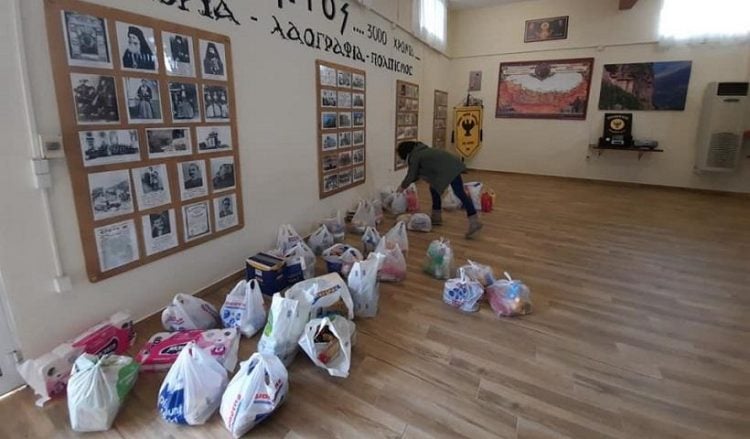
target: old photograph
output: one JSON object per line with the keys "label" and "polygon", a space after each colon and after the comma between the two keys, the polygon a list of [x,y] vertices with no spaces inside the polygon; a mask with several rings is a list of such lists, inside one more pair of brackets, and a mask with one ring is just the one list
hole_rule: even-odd
{"label": "old photograph", "polygon": [[329,192],[334,191],[338,189],[338,174],[330,174],[324,175],[323,188],[323,192]]}
{"label": "old photograph", "polygon": [[197,87],[195,83],[169,82],[169,89],[172,117],[174,121],[200,121],[201,117]]}
{"label": "old photograph", "polygon": [[225,157],[214,158],[210,159],[212,188],[216,192],[231,189],[236,186],[235,174],[234,157],[229,156]]}
{"label": "old photograph", "polygon": [[352,155],[351,151],[344,151],[346,152],[341,152],[339,155],[339,167],[346,167],[351,165],[352,163]]}
{"label": "old photograph", "polygon": [[340,71],[338,71],[337,78],[337,83],[338,87],[342,87],[347,88],[351,87],[352,74],[348,72]]}
{"label": "old photograph", "polygon": [[159,164],[133,169],[132,174],[139,210],[145,210],[171,203],[171,197],[167,166],[164,164]]}
{"label": "old photograph", "polygon": [[211,231],[209,216],[209,206],[208,201],[203,201],[195,204],[189,205],[183,207],[184,234],[184,238],[186,242],[190,241],[209,235]]}
{"label": "old photograph", "polygon": [[327,86],[335,87],[337,84],[337,73],[335,69],[327,66],[321,65],[319,66],[320,78],[320,85]]}
{"label": "old photograph", "polygon": [[199,52],[201,55],[202,77],[206,79],[219,80],[227,80],[226,59],[225,47],[223,43],[203,40],[201,39],[199,43]]}
{"label": "old photograph", "polygon": [[338,94],[338,107],[345,108],[351,108],[352,104],[352,94],[349,92],[343,92],[339,91]]}
{"label": "old photograph", "polygon": [[195,67],[193,55],[193,38],[189,36],[162,31],[162,41],[165,69],[168,75],[174,76],[195,77]]}
{"label": "old photograph", "polygon": [[79,132],[79,142],[83,159],[84,167],[88,167],[137,161],[141,160],[138,134],[138,130],[99,130],[97,131],[83,131]]}
{"label": "old photograph", "polygon": [[351,128],[352,124],[352,117],[350,112],[340,112],[342,113],[338,113],[338,127],[341,128]]}
{"label": "old photograph", "polygon": [[214,207],[214,220],[216,231],[221,231],[235,226],[239,223],[238,219],[236,201],[236,194],[230,194],[213,199]]}
{"label": "old photograph", "polygon": [[122,70],[133,70],[150,72],[154,72],[158,71],[158,63],[154,32],[152,28],[120,22],[116,22],[116,26],[117,40],[120,53]]}
{"label": "old photograph", "polygon": [[324,172],[331,171],[337,169],[338,165],[338,155],[334,154],[332,155],[327,155],[322,157],[322,167]]}
{"label": "old photograph", "polygon": [[71,11],[62,11],[64,34],[67,51],[68,65],[75,66],[105,68],[113,68],[110,52],[110,44],[106,20],[98,17]]}
{"label": "old photograph", "polygon": [[226,86],[204,85],[203,91],[204,97],[204,108],[206,120],[210,122],[215,121],[228,121],[230,116],[228,92]]}
{"label": "old photograph", "polygon": [[365,124],[365,113],[360,111],[356,111],[352,113],[352,126],[357,127],[363,127]]}
{"label": "old photograph", "polygon": [[96,228],[94,230],[95,239],[97,248],[100,270],[104,272],[123,266],[138,260],[140,256],[138,247],[135,224],[133,220],[128,220],[122,222]]}
{"label": "old photograph", "polygon": [[321,107],[337,107],[337,93],[335,90],[325,89],[321,89]]}
{"label": "old photograph", "polygon": [[365,132],[361,130],[357,131],[353,131],[353,145],[356,146],[364,145],[365,141]]}
{"label": "old photograph", "polygon": [[361,181],[365,179],[365,167],[363,166],[358,166],[354,168],[353,167],[352,176],[353,182],[357,182]]}
{"label": "old photograph", "polygon": [[208,191],[206,177],[205,161],[201,160],[195,160],[177,164],[181,193],[181,198],[183,201],[208,195]]}
{"label": "old photograph", "polygon": [[231,126],[200,126],[196,128],[196,133],[199,153],[213,152],[227,150],[233,149],[232,142]]}
{"label": "old photograph", "polygon": [[94,220],[97,221],[122,215],[134,212],[132,193],[130,181],[130,173],[126,170],[120,170],[116,171],[112,171],[88,174],[90,199]]}
{"label": "old photograph", "polygon": [[150,159],[187,155],[192,154],[192,145],[190,132],[190,128],[154,128],[146,130],[149,155]]}
{"label": "old photograph", "polygon": [[142,216],[142,226],[146,255],[149,256],[168,250],[177,246],[178,244],[177,230],[175,216],[175,211],[171,209],[156,213]]}
{"label": "old photograph", "polygon": [[352,88],[359,90],[364,90],[365,88],[365,76],[360,74],[356,73],[352,74],[352,83],[351,81]]}
{"label": "old photograph", "polygon": [[71,82],[73,91],[77,122],[80,124],[100,124],[115,123],[119,122],[119,114],[115,81],[113,77],[88,74],[83,74],[73,73],[71,76]]}
{"label": "old photograph", "polygon": [[343,132],[339,133],[339,147],[342,148],[346,148],[351,146],[352,144],[352,132],[348,131],[347,132]]}
{"label": "old photograph", "polygon": [[365,159],[365,152],[364,148],[360,148],[353,151],[352,156],[352,163],[356,165],[356,164],[360,164],[364,163]]}
{"label": "old photograph", "polygon": [[365,99],[364,94],[360,93],[353,93],[352,98],[352,106],[355,108],[364,108],[365,104]]}
{"label": "old photograph", "polygon": [[352,172],[351,170],[340,173],[338,176],[338,183],[339,187],[343,187],[351,184],[352,182]]}
{"label": "old photograph", "polygon": [[158,81],[154,79],[142,78],[123,78],[126,94],[128,110],[128,118],[131,123],[159,123],[163,120],[162,115],[159,85]]}
{"label": "old photograph", "polygon": [[322,129],[333,129],[337,128],[337,113],[333,112],[323,112],[321,115],[321,123]]}
{"label": "old photograph", "polygon": [[338,139],[336,133],[332,134],[323,134],[321,140],[321,147],[322,151],[329,151],[337,149],[338,145]]}

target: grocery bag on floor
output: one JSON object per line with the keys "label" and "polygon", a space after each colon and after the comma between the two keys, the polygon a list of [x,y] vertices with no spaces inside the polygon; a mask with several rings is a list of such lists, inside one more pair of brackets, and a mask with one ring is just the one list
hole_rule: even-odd
{"label": "grocery bag on floor", "polygon": [[283,363],[274,355],[266,355],[255,352],[248,360],[241,363],[240,369],[229,383],[221,401],[220,414],[224,422],[225,427],[230,431],[234,438],[239,438],[266,419],[283,403],[288,392],[288,372]]}
{"label": "grocery bag on floor", "polygon": [[424,232],[430,232],[432,228],[432,224],[430,216],[426,214],[422,213],[417,213],[412,215],[409,219],[407,223],[407,229],[411,231]]}
{"label": "grocery bag on floor", "polygon": [[299,345],[316,366],[326,369],[331,376],[344,378],[348,376],[351,360],[351,349],[354,339],[356,327],[354,323],[341,316],[334,316],[311,320],[306,326],[304,332],[299,340]]}
{"label": "grocery bag on floor", "polygon": [[202,299],[186,294],[179,293],[175,296],[171,304],[166,307],[162,314],[162,321],[164,328],[170,331],[175,331],[199,329],[211,329],[219,327],[220,322],[219,315],[214,306]]}
{"label": "grocery bag on floor", "polygon": [[301,301],[309,305],[310,318],[318,318],[333,314],[338,314],[350,319],[354,319],[353,302],[350,292],[345,282],[339,274],[335,273],[329,273],[329,274],[304,281],[297,284],[291,288],[286,293],[286,298]]}
{"label": "grocery bag on floor", "polygon": [[404,194],[406,198],[407,204],[407,211],[411,213],[419,212],[419,202],[416,184],[413,183],[405,189]]}
{"label": "grocery bag on floor", "polygon": [[242,280],[229,292],[221,309],[221,319],[224,328],[238,328],[241,334],[247,337],[251,337],[265,325],[266,319],[266,315],[262,293],[259,283],[256,279],[251,279],[250,281]]}
{"label": "grocery bag on floor", "polygon": [[226,369],[214,358],[193,343],[189,343],[180,353],[176,361],[169,370],[160,389],[158,399],[158,408],[164,420],[173,423],[191,425],[203,425],[219,407],[221,399],[228,382]]}
{"label": "grocery bag on floor", "polygon": [[340,210],[336,214],[334,217],[325,219],[321,223],[326,226],[333,236],[335,242],[340,243],[344,241],[345,235],[345,223]]}
{"label": "grocery bag on floor", "polygon": [[139,365],[130,357],[114,355],[106,355],[100,358],[95,355],[83,354],[75,362],[68,386],[67,398],[71,428],[78,432],[92,432],[109,430],[125,398],[134,385],[138,375]]}
{"label": "grocery bag on floor", "polygon": [[378,310],[379,296],[378,271],[380,270],[385,256],[379,253],[373,253],[364,261],[355,263],[348,276],[347,283],[354,305],[354,313],[355,317],[368,318],[376,316]]}
{"label": "grocery bag on floor", "polygon": [[372,206],[376,224],[380,224],[382,221],[384,216],[383,209],[383,202],[378,198],[373,198],[370,202],[371,206]]}
{"label": "grocery bag on floor", "polygon": [[455,210],[460,209],[463,207],[460,199],[456,196],[454,191],[453,191],[452,187],[448,187],[445,192],[442,199],[441,205],[443,210]]}
{"label": "grocery bag on floor", "polygon": [[[306,301],[283,297],[277,292],[273,297],[266,325],[258,344],[258,352],[269,355],[277,355],[287,367],[293,360],[297,351],[297,342],[304,329],[305,325],[310,317],[310,306]],[[291,288],[296,287],[308,281],[304,281]]]}
{"label": "grocery bag on floor", "polygon": [[387,241],[394,244],[398,244],[400,248],[404,253],[408,253],[409,245],[406,224],[403,222],[397,222],[386,234],[383,238]]}
{"label": "grocery bag on floor", "polygon": [[386,282],[399,282],[404,280],[406,276],[407,266],[404,255],[397,243],[390,243],[385,239],[381,239],[374,253],[383,254],[384,258],[381,267],[378,273],[378,280]]}
{"label": "grocery bag on floor", "polygon": [[283,255],[286,262],[285,267],[286,272],[292,271],[297,274],[287,276],[287,285],[291,285],[301,280],[312,278],[315,274],[315,266],[316,256],[312,249],[303,241],[300,241],[293,246]]}
{"label": "grocery bag on floor", "polygon": [[506,271],[505,279],[501,279],[488,286],[486,291],[490,305],[496,315],[509,317],[530,314],[532,310],[531,295],[529,288],[522,282],[517,280],[513,280]]}
{"label": "grocery bag on floor", "polygon": [[373,251],[374,251],[380,241],[381,237],[377,230],[373,227],[368,227],[363,235],[361,239],[363,246],[363,255],[369,255]]}
{"label": "grocery bag on floor", "polygon": [[193,330],[173,332],[163,332],[154,334],[137,354],[136,360],[141,366],[141,371],[161,371],[169,369],[185,346],[193,342],[201,349],[213,357],[229,371],[233,371],[237,363],[240,337],[239,330],[235,328],[227,328],[223,329],[201,330]]}
{"label": "grocery bag on floor", "polygon": [[376,226],[376,222],[375,213],[372,206],[368,201],[364,200],[360,201],[351,221],[351,225],[353,233],[363,234],[367,227],[372,227]]}
{"label": "grocery bag on floor", "polygon": [[396,193],[395,188],[387,186],[380,189],[379,194],[379,198],[381,201],[384,208],[388,208],[390,204],[390,201],[394,193]]}
{"label": "grocery bag on floor", "polygon": [[389,209],[391,213],[397,215],[402,214],[407,212],[408,206],[408,201],[405,192],[397,192],[393,193],[389,200]]}
{"label": "grocery bag on floor", "polygon": [[280,225],[277,236],[277,248],[281,250],[282,253],[286,252],[295,245],[303,239],[301,237],[292,226],[288,224]]}
{"label": "grocery bag on floor", "polygon": [[310,247],[316,255],[320,255],[324,250],[328,248],[334,244],[334,238],[332,233],[328,229],[325,225],[321,225],[310,237],[308,240],[308,243]]}
{"label": "grocery bag on floor", "polygon": [[459,268],[457,272],[457,276],[460,276],[460,270],[463,270],[466,275],[471,279],[480,283],[483,287],[487,287],[495,282],[494,274],[491,267],[475,262],[471,260],[467,260],[468,263]]}
{"label": "grocery bag on floor", "polygon": [[459,278],[450,279],[445,282],[443,294],[443,301],[447,304],[466,312],[475,312],[479,310],[479,301],[484,291],[482,285],[478,282],[471,280],[461,269]]}
{"label": "grocery bag on floor", "polygon": [[465,191],[469,197],[477,211],[481,211],[481,196],[483,185],[481,182],[469,182],[464,184]]}
{"label": "grocery bag on floor", "polygon": [[442,238],[432,241],[428,247],[424,267],[425,271],[437,279],[448,279],[451,274],[451,268],[453,261],[453,252],[449,241]]}
{"label": "grocery bag on floor", "polygon": [[362,253],[357,249],[345,244],[335,244],[323,252],[322,256],[326,263],[327,271],[330,273],[340,273],[343,277],[347,276],[353,264],[364,259]]}

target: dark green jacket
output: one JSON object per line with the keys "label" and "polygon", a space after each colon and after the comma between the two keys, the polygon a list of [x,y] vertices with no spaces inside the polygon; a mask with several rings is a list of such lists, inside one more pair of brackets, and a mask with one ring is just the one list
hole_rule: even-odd
{"label": "dark green jacket", "polygon": [[450,183],[466,169],[465,165],[455,156],[443,150],[429,147],[422,143],[418,143],[407,158],[408,166],[408,172],[401,185],[403,189],[420,179],[426,180],[433,189],[440,193],[442,193]]}

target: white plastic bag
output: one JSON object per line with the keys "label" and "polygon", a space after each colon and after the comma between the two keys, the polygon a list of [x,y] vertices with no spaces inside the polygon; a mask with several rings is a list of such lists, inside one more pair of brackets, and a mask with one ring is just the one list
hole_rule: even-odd
{"label": "white plastic bag", "polygon": [[138,375],[139,366],[132,358],[124,356],[108,355],[100,358],[95,355],[84,354],[75,361],[72,374],[68,383],[68,392],[67,396],[71,428],[78,432],[92,432],[109,430],[125,398],[134,385]]}
{"label": "white plastic bag", "polygon": [[326,226],[333,236],[335,242],[340,243],[344,241],[345,237],[345,223],[340,210],[339,209],[334,217],[325,219],[321,223]]}
{"label": "white plastic bag", "polygon": [[[467,260],[468,264],[459,268],[459,270],[463,269],[466,275],[471,279],[480,283],[485,288],[494,283],[495,279],[492,268],[486,265],[475,262],[471,260]],[[460,271],[457,271],[457,276],[460,276]]]}
{"label": "white plastic bag", "polygon": [[409,246],[407,230],[405,222],[397,222],[386,234],[383,239],[393,244],[397,244],[400,248],[405,254],[408,252]]}
{"label": "white plastic bag", "polygon": [[256,279],[251,279],[250,281],[242,280],[233,288],[227,296],[221,310],[221,317],[222,323],[225,328],[238,328],[240,332],[247,337],[251,337],[265,325],[266,315],[262,293],[259,283]]}
{"label": "white plastic bag", "polygon": [[459,309],[465,312],[475,312],[479,310],[479,301],[483,294],[484,290],[480,283],[472,280],[465,274],[461,269],[459,278],[450,279],[445,282],[443,293],[443,300],[446,304]]}
{"label": "white plastic bag", "polygon": [[419,211],[419,201],[417,189],[417,185],[413,183],[404,190],[404,194],[406,198],[407,202],[407,211],[411,213],[415,213]]}
{"label": "white plastic bag", "polygon": [[355,317],[369,318],[376,316],[378,310],[379,294],[378,273],[383,263],[385,256],[379,253],[374,253],[364,261],[355,263],[348,276],[347,283],[354,305],[354,313]]}
{"label": "white plastic bag", "polygon": [[219,407],[221,399],[228,382],[227,371],[216,359],[193,343],[189,343],[180,353],[164,379],[158,395],[158,408],[164,420],[173,423],[187,425],[203,425]]}
{"label": "white plastic bag", "polygon": [[374,251],[381,239],[381,237],[377,230],[373,227],[368,227],[365,232],[362,236],[361,240],[363,245],[363,255],[368,255]]}
{"label": "white plastic bag", "polygon": [[382,221],[384,216],[383,207],[383,203],[381,199],[377,198],[373,198],[370,202],[371,206],[372,206],[376,224],[380,224]]}
{"label": "white plastic bag", "polygon": [[430,232],[432,228],[432,224],[430,216],[426,214],[422,213],[415,213],[408,219],[407,226],[408,230],[412,231],[423,232]]}
{"label": "white plastic bag", "polygon": [[339,273],[344,277],[347,276],[353,264],[364,259],[362,253],[357,249],[346,244],[335,244],[323,252],[322,256],[326,263],[327,270],[330,274],[334,272]]}
{"label": "white plastic bag", "polygon": [[532,312],[531,293],[529,288],[522,282],[517,280],[513,280],[506,271],[505,279],[501,279],[488,286],[486,291],[491,308],[497,316],[509,317],[529,314]]}
{"label": "white plastic bag", "polygon": [[351,226],[353,233],[362,234],[367,228],[376,226],[375,212],[371,204],[365,200],[360,201],[351,221]]}
{"label": "white plastic bag", "polygon": [[320,255],[324,250],[328,248],[334,244],[334,236],[328,229],[325,225],[321,225],[310,237],[308,240],[309,247],[311,248],[316,255]]}
{"label": "white plastic bag", "polygon": [[316,366],[326,369],[331,376],[346,378],[348,376],[351,362],[351,348],[354,342],[356,327],[354,323],[341,316],[334,316],[311,320],[306,326],[303,334],[299,340],[299,345]]}
{"label": "white plastic bag", "polygon": [[407,212],[408,206],[408,202],[405,192],[395,192],[388,201],[390,202],[389,207],[391,213],[397,215],[402,214]]}
{"label": "white plastic bag", "polygon": [[315,267],[316,257],[313,251],[305,242],[301,240],[287,251],[284,255],[287,266],[298,264],[300,263],[304,279],[308,279],[315,276]]}
{"label": "white plastic bag", "polygon": [[442,238],[432,241],[428,247],[424,267],[425,271],[437,279],[448,279],[451,274],[451,268],[453,261],[453,252],[449,241]]}
{"label": "white plastic bag", "polygon": [[463,206],[461,201],[456,195],[452,188],[453,187],[448,187],[445,192],[442,199],[441,205],[443,210],[454,210],[461,209]]}
{"label": "white plastic bag", "polygon": [[141,372],[168,370],[175,361],[184,347],[193,342],[200,348],[212,356],[230,372],[234,370],[237,363],[239,347],[239,343],[241,336],[237,328],[226,328],[224,329],[200,330],[190,330],[174,332],[162,332],[153,334],[136,356],[136,361],[141,364]]}
{"label": "white plastic bag", "polygon": [[378,280],[386,282],[399,282],[405,280],[407,268],[405,257],[398,244],[394,243],[390,243],[385,239],[381,239],[374,253],[383,254],[384,257],[382,265],[378,273]]}
{"label": "white plastic bag", "polygon": [[[304,329],[304,325],[308,322],[310,314],[310,306],[306,301],[282,297],[278,292],[273,297],[266,325],[258,344],[258,353],[269,355],[276,355],[287,366],[292,362],[297,352],[297,342]],[[308,281],[302,281],[299,285]]]}
{"label": "white plastic bag", "polygon": [[202,299],[186,294],[179,293],[174,298],[171,304],[166,307],[162,314],[162,321],[164,328],[170,331],[176,331],[198,329],[211,329],[219,327],[220,320],[219,315],[214,306]]}
{"label": "white plastic bag", "polygon": [[288,372],[283,363],[274,355],[266,355],[255,352],[248,360],[241,363],[240,369],[228,385],[221,402],[220,413],[226,427],[231,433],[234,438],[239,438],[270,416],[284,401],[288,390]]}
{"label": "white plastic bag", "polygon": [[466,191],[474,206],[477,211],[481,211],[481,197],[483,185],[481,182],[469,182],[464,184],[465,191]]}
{"label": "white plastic bag", "polygon": [[353,301],[349,290],[345,282],[339,274],[335,273],[329,273],[329,274],[300,282],[285,292],[288,299],[297,300],[309,304],[310,318],[318,318],[333,314],[339,314],[349,319],[354,319]]}
{"label": "white plastic bag", "polygon": [[277,236],[277,247],[283,253],[287,252],[291,248],[303,239],[301,237],[291,225],[287,224],[282,224],[279,228]]}
{"label": "white plastic bag", "polygon": [[395,189],[391,186],[387,186],[380,189],[379,194],[379,198],[384,208],[389,208],[390,204],[390,200],[391,200],[394,193],[396,193]]}

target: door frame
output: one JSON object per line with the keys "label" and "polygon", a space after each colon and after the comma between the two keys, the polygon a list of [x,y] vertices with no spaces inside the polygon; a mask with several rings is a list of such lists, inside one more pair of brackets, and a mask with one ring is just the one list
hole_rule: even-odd
{"label": "door frame", "polygon": [[19,350],[18,340],[14,331],[15,325],[9,310],[6,291],[1,270],[0,272],[0,368],[2,371],[0,375],[0,397],[5,394],[14,390],[22,386],[24,382],[17,370],[16,355]]}

